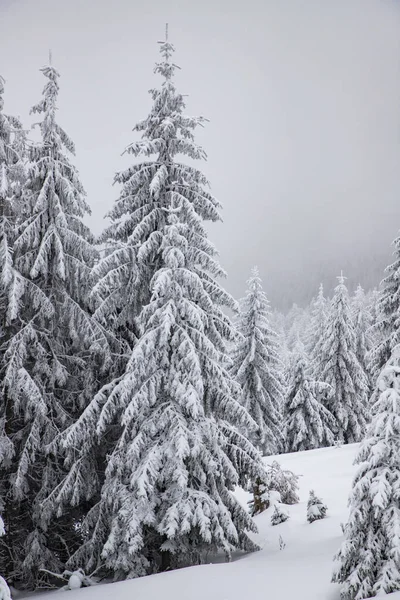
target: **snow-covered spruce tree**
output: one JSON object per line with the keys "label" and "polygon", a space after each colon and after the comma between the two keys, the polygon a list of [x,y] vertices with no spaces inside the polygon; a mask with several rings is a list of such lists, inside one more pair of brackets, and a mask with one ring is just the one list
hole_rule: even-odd
{"label": "snow-covered spruce tree", "polygon": [[331,386],[323,382],[313,380],[310,374],[310,368],[303,344],[298,341],[293,354],[293,371],[286,402],[285,419],[286,452],[293,452],[313,449],[333,445],[336,422],[334,416],[326,407],[326,403],[332,392]]}
{"label": "snow-covered spruce tree", "polygon": [[371,374],[372,381],[375,382],[381,370],[389,359],[392,351],[397,344],[400,343],[400,288],[399,284],[400,278],[400,235],[393,242],[394,250],[393,254],[395,259],[385,270],[386,276],[381,283],[375,307],[377,321],[371,326],[371,334],[375,344],[368,354],[368,369]]}
{"label": "snow-covered spruce tree", "polygon": [[4,342],[7,335],[6,331],[16,313],[16,307],[13,302],[15,289],[21,285],[21,275],[15,271],[13,257],[13,246],[16,234],[16,229],[22,212],[21,207],[21,188],[25,178],[24,157],[24,133],[19,119],[3,113],[4,102],[3,98],[4,90],[4,81],[0,75],[0,278],[1,282],[0,297],[1,342],[4,350]]}
{"label": "snow-covered spruce tree", "polygon": [[324,296],[323,284],[320,284],[319,290],[316,298],[312,301],[311,308],[311,313],[310,326],[306,341],[306,352],[309,357],[311,374],[317,381],[320,374],[319,371],[321,351],[326,333],[326,326],[328,314],[328,310],[327,301]]}
{"label": "snow-covered spruce tree", "polygon": [[375,288],[366,293],[366,300],[368,312],[370,316],[371,321],[370,328],[368,334],[371,344],[371,348],[368,354],[367,359],[367,364],[369,364],[371,350],[379,343],[381,339],[381,335],[379,331],[375,326],[380,320],[379,301],[380,303],[380,289]]}
{"label": "snow-covered spruce tree", "polygon": [[358,285],[351,302],[352,319],[355,331],[356,349],[356,356],[368,379],[369,385],[371,390],[372,384],[371,377],[368,368],[367,357],[372,345],[371,327],[372,323],[372,317],[365,293],[362,287]]}
{"label": "snow-covered spruce tree", "polygon": [[343,600],[359,600],[377,595],[388,594],[400,588],[400,442],[400,375],[399,358],[396,365],[388,366],[383,369],[378,381],[380,394],[373,408],[373,418],[365,439],[362,443],[355,461],[359,467],[354,479],[349,501],[350,509],[349,519],[344,529],[345,540],[335,558],[336,562],[332,581],[344,584],[341,593]]}
{"label": "snow-covered spruce tree", "polygon": [[272,504],[277,501],[283,504],[291,505],[299,502],[299,498],[297,492],[299,488],[298,482],[299,478],[296,474],[289,470],[283,470],[277,461],[273,461],[271,465],[269,465],[263,478],[258,478],[253,486],[253,499],[248,502],[251,515],[253,516],[262,512],[268,508]]}
{"label": "snow-covered spruce tree", "polygon": [[319,520],[325,518],[327,511],[327,507],[320,498],[316,496],[314,490],[310,490],[309,498],[307,504],[307,521],[312,524],[315,520]]}
{"label": "snow-covered spruce tree", "polygon": [[52,453],[46,455],[46,449],[58,432],[74,421],[85,405],[85,396],[94,382],[88,366],[90,354],[99,348],[104,336],[99,326],[89,317],[87,296],[91,269],[95,253],[91,234],[81,219],[89,210],[78,174],[69,157],[74,151],[74,145],[56,121],[56,103],[58,92],[58,73],[51,65],[41,70],[47,79],[42,101],[31,110],[44,116],[39,124],[42,141],[31,148],[27,176],[23,191],[25,219],[20,225],[14,245],[14,262],[23,278],[14,289],[12,300],[15,330],[7,343],[2,359],[2,396],[5,400],[7,417],[5,431],[12,444],[13,459],[1,467],[0,478],[7,488],[4,512],[6,527],[3,549],[7,554],[6,565],[16,584],[33,587],[37,584],[41,566],[58,572],[79,537],[75,524],[77,516],[72,513],[52,522],[49,534],[42,503],[60,476],[61,466],[57,456]]}
{"label": "snow-covered spruce tree", "polygon": [[336,419],[336,429],[335,433],[339,442],[350,443],[360,441],[365,431],[368,414],[367,408],[368,396],[368,381],[364,371],[356,356],[356,344],[354,328],[351,319],[348,291],[344,281],[343,275],[338,278],[339,282],[335,289],[320,355],[320,363],[318,369],[320,374],[319,379],[330,385],[333,391],[328,403],[327,407]]}
{"label": "snow-covered spruce tree", "polygon": [[[21,217],[21,187],[25,179],[24,160],[24,134],[20,121],[13,116],[7,115],[3,112],[4,104],[3,96],[4,92],[4,80],[0,75],[0,282],[0,346],[2,355],[6,351],[10,338],[15,331],[14,321],[18,312],[20,295],[20,291],[23,286],[23,278],[14,266],[13,246],[19,221]],[[13,442],[10,436],[10,424],[13,418],[11,410],[11,404],[4,390],[0,397],[0,498],[2,498],[0,509],[5,518],[6,506],[10,489],[10,482],[6,470],[14,454]],[[8,545],[3,538],[0,542],[0,560],[3,574],[7,576],[8,557]],[[5,534],[3,519],[0,517],[0,538]],[[5,377],[3,369],[0,374],[1,380]]]}
{"label": "snow-covered spruce tree", "polygon": [[280,524],[288,520],[289,519],[289,515],[287,511],[283,509],[282,505],[278,503],[278,504],[275,505],[274,510],[271,516],[271,525],[275,526]]}
{"label": "snow-covered spruce tree", "polygon": [[255,421],[258,427],[251,437],[254,444],[266,455],[277,453],[283,448],[282,421],[282,414],[285,391],[285,385],[283,373],[283,365],[280,359],[277,334],[272,330],[269,321],[269,304],[256,267],[247,283],[248,289],[245,297],[241,302],[241,309],[237,327],[239,338],[233,353],[232,373],[242,390],[242,403]]}
{"label": "snow-covered spruce tree", "polygon": [[292,308],[289,311],[286,316],[287,345],[289,350],[292,351],[298,340],[303,341],[305,340],[309,326],[310,315],[307,309],[301,308],[297,304],[293,304]]}
{"label": "snow-covered spruce tree", "polygon": [[[97,316],[111,312],[119,317],[122,306],[116,296],[108,297],[108,281],[112,282],[111,291],[128,285],[129,276],[139,289],[139,297],[132,306],[132,316],[123,317],[124,326],[135,327],[137,338],[124,374],[110,382],[98,393],[77,422],[64,435],[64,446],[70,457],[72,471],[76,470],[90,445],[107,437],[116,425],[120,434],[108,458],[106,477],[98,504],[88,514],[83,524],[88,533],[86,541],[71,558],[70,565],[80,565],[87,572],[102,564],[118,578],[132,577],[202,560],[205,552],[221,549],[228,555],[234,548],[252,550],[256,548],[246,533],[256,527],[232,494],[234,487],[263,474],[259,453],[238,429],[248,430],[256,425],[240,402],[240,390],[227,371],[227,344],[235,340],[235,332],[223,310],[224,305],[235,309],[235,303],[215,279],[224,273],[215,258],[217,252],[207,238],[203,221],[218,219],[218,204],[206,189],[208,182],[197,168],[178,162],[177,155],[186,155],[191,159],[205,158],[204,152],[194,141],[193,130],[204,120],[185,116],[183,98],[176,90],[173,78],[176,66],[170,61],[174,47],[166,40],[161,46],[162,61],[155,68],[164,80],[161,89],[151,91],[153,107],[148,118],[135,128],[142,133],[142,139],[128,148],[135,157],[156,155],[154,159],[136,164],[118,178],[125,186],[112,214],[114,224],[107,234],[120,242],[120,248],[104,266],[103,282],[97,289],[103,297],[103,307]],[[88,493],[88,482],[66,479],[57,491],[59,511]],[[134,314],[144,302],[140,315]]]}
{"label": "snow-covered spruce tree", "polygon": [[281,465],[276,461],[273,461],[268,467],[266,471],[266,478],[265,478],[267,489],[277,491],[280,497],[280,503],[291,505],[299,502],[299,498],[297,492],[299,488],[298,482],[299,478],[295,473],[287,469],[282,469]]}

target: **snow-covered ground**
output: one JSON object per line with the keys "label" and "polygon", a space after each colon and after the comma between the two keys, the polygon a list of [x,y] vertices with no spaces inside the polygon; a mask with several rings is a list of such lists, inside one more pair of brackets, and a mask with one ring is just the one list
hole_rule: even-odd
{"label": "snow-covered ground", "polygon": [[[347,499],[354,471],[353,460],[358,445],[352,445],[339,448],[330,448],[284,455],[276,458],[284,468],[290,469],[300,476],[300,503],[286,508],[290,514],[290,520],[274,527],[270,524],[272,508],[256,518],[260,533],[255,537],[263,550],[242,557],[228,564],[213,564],[194,567],[114,584],[107,584],[66,593],[70,600],[243,600],[254,598],[267,598],[271,600],[336,600],[340,599],[339,586],[330,583],[333,556],[340,544],[342,537],[340,523],[347,520]],[[308,524],[306,520],[306,504],[310,488],[328,505],[328,516],[323,520]],[[35,600],[43,599],[50,600],[52,593],[34,595]],[[238,494],[241,501],[245,504],[249,496],[239,489]],[[400,593],[389,596],[391,600],[400,600]],[[285,544],[284,549],[280,549],[280,536]],[[272,456],[266,463],[272,462]]]}

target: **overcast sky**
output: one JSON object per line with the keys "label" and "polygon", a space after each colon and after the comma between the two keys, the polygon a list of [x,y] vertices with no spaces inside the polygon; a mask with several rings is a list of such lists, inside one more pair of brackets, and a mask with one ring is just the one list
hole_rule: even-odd
{"label": "overcast sky", "polygon": [[360,282],[367,287],[378,282],[391,254],[390,245],[400,226],[400,4],[398,0],[63,0],[0,0],[0,72],[6,79],[5,110],[21,116],[28,127],[32,122],[28,108],[39,100],[45,80],[39,70],[47,61],[48,49],[52,48],[53,63],[60,72],[59,121],[76,143],[77,162],[93,213],[90,222],[96,234],[105,226],[104,215],[119,192],[112,184],[114,172],[126,166],[130,159],[119,155],[133,139],[132,126],[147,115],[151,105],[148,89],[159,83],[152,70],[159,53],[156,41],[163,38],[165,21],[169,21],[170,37],[176,48],[175,61],[182,69],[177,76],[177,88],[187,97],[187,113],[204,115],[211,121],[198,137],[210,157],[203,169],[211,181],[213,192],[224,205],[223,224],[210,226],[210,235],[220,251],[222,263],[228,273],[227,288],[238,297],[242,295],[251,266],[257,263],[272,303],[284,307],[306,299],[323,279],[329,285],[343,267],[351,285]]}

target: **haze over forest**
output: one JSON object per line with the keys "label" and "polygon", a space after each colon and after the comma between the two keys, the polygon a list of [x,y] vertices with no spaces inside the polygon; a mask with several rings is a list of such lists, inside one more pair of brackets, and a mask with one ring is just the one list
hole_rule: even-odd
{"label": "haze over forest", "polygon": [[342,268],[352,289],[359,281],[366,289],[378,284],[391,257],[390,245],[400,226],[400,76],[399,2],[391,0],[337,0],[333,2],[285,0],[249,1],[244,12],[242,2],[231,0],[193,2],[156,0],[150,4],[119,0],[95,0],[60,2],[52,0],[1,0],[0,44],[2,56],[7,56],[1,69],[7,83],[6,111],[21,115],[27,127],[34,121],[28,111],[40,95],[43,83],[39,68],[46,63],[50,45],[54,64],[60,73],[59,120],[76,143],[78,165],[93,213],[89,223],[97,234],[104,228],[104,215],[120,191],[112,187],[113,174],[127,166],[132,158],[119,156],[134,137],[131,127],[148,113],[151,101],[147,91],[154,85],[153,62],[158,59],[156,41],[163,38],[164,22],[169,22],[171,40],[176,48],[175,59],[182,69],[177,76],[177,88],[187,95],[188,114],[202,114],[211,120],[198,137],[210,157],[204,167],[215,195],[223,204],[223,224],[211,225],[211,238],[221,252],[221,261],[229,275],[226,286],[236,297],[242,296],[251,266],[257,263],[272,305],[286,310],[293,302],[304,304],[323,280],[329,293]]}

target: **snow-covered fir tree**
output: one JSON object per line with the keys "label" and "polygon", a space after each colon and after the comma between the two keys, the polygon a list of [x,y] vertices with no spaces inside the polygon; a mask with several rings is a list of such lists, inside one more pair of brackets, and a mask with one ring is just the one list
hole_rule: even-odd
{"label": "snow-covered fir tree", "polygon": [[297,304],[293,304],[292,308],[289,311],[286,316],[286,324],[287,338],[286,342],[289,350],[292,351],[298,340],[303,341],[305,340],[309,326],[310,315],[308,309],[301,308]]}
{"label": "snow-covered fir tree", "polygon": [[371,377],[368,368],[367,356],[372,346],[372,338],[371,333],[372,317],[370,309],[365,293],[362,287],[358,285],[351,302],[352,319],[355,333],[356,347],[356,356],[368,379],[370,387],[372,386]]}
{"label": "snow-covered fir tree", "polygon": [[327,507],[320,498],[316,496],[314,490],[310,490],[309,497],[307,504],[307,521],[312,524],[314,521],[319,520],[325,518],[327,511]]}
{"label": "snow-covered fir tree", "polygon": [[[23,286],[23,278],[16,268],[14,263],[13,248],[18,224],[21,217],[21,188],[25,179],[24,150],[24,133],[19,119],[4,113],[4,80],[0,75],[0,279],[1,283],[0,296],[0,346],[2,354],[6,351],[10,338],[15,331],[13,323],[18,313],[20,297],[20,291]],[[10,401],[4,391],[0,398],[0,499],[0,512],[6,519],[7,507],[10,500],[10,484],[7,468],[14,455],[14,447],[10,434],[10,424],[13,418]],[[7,575],[9,545],[8,538],[0,540],[0,558],[3,574]],[[8,597],[9,592],[8,587],[4,580],[0,577],[0,597]],[[0,516],[0,538],[5,535],[4,519]],[[2,365],[1,378],[4,378],[4,366]]]}
{"label": "snow-covered fir tree", "polygon": [[266,488],[278,492],[280,497],[279,501],[285,504],[291,505],[300,501],[297,493],[299,487],[298,483],[299,477],[289,469],[282,469],[281,465],[276,461],[273,461],[272,464],[268,465],[266,472]]}
{"label": "snow-covered fir tree", "polygon": [[269,319],[269,304],[256,267],[247,283],[248,289],[245,297],[241,302],[241,310],[237,326],[239,338],[233,353],[233,360],[232,373],[242,390],[242,402],[245,407],[257,424],[257,429],[251,436],[253,443],[266,455],[277,453],[283,448],[282,419],[285,389],[284,370],[279,354],[279,348],[277,335],[270,326]]}
{"label": "snow-covered fir tree", "polygon": [[[380,298],[380,290],[377,288],[375,288],[366,293],[366,300],[369,316],[370,314],[371,323],[369,331],[369,337],[371,341],[371,350],[375,347],[381,338],[379,331],[375,326],[380,320],[379,306]],[[369,361],[371,355],[368,355],[367,360]]]}
{"label": "snow-covered fir tree", "polygon": [[319,370],[322,345],[324,341],[326,333],[326,326],[329,308],[324,295],[323,284],[320,284],[318,294],[311,304],[311,311],[310,324],[305,347],[310,360],[310,365],[311,373],[314,379],[318,380],[320,374]]}
{"label": "snow-covered fir tree", "polygon": [[[143,136],[127,150],[135,156],[149,159],[137,163],[118,177],[124,189],[111,214],[113,224],[106,235],[117,240],[118,249],[107,256],[98,272],[103,281],[96,288],[103,301],[97,317],[113,314],[121,327],[129,329],[136,338],[125,372],[105,386],[94,398],[81,417],[64,435],[64,444],[74,471],[94,445],[117,430],[118,436],[108,459],[105,481],[98,502],[81,524],[87,533],[87,539],[71,558],[70,565],[79,565],[87,571],[102,565],[117,578],[132,577],[202,560],[205,551],[220,549],[229,554],[234,549],[254,550],[255,546],[246,533],[256,527],[233,495],[234,488],[263,473],[259,453],[239,430],[247,431],[256,425],[240,402],[240,390],[227,371],[227,345],[235,340],[235,332],[223,308],[235,308],[235,303],[216,280],[223,272],[216,259],[216,250],[207,238],[203,220],[218,220],[218,203],[209,192],[207,179],[195,166],[178,161],[178,155],[194,159],[205,159],[205,152],[194,141],[194,131],[205,119],[185,116],[183,96],[177,92],[174,81],[176,66],[171,60],[174,47],[167,39],[160,47],[162,58],[155,70],[163,79],[162,88],[151,90],[153,105],[150,115],[135,128]],[[91,493],[89,482],[66,478],[57,491],[59,510]],[[137,294],[126,314],[117,293],[125,286],[127,294]]]}
{"label": "snow-covered fir tree", "polygon": [[286,403],[285,427],[286,451],[291,452],[308,450],[333,445],[336,422],[334,416],[326,407],[326,403],[332,392],[331,386],[324,382],[314,380],[310,375],[310,368],[303,344],[298,341],[293,354],[293,371]]}
{"label": "snow-covered fir tree", "polygon": [[394,250],[393,254],[395,259],[385,270],[386,275],[381,283],[374,309],[376,319],[371,328],[371,334],[373,338],[374,344],[368,355],[368,369],[371,374],[372,380],[375,381],[384,365],[387,363],[395,346],[400,342],[400,289],[399,285],[400,277],[400,235],[393,242]]}
{"label": "snow-covered fir tree", "polygon": [[17,308],[14,303],[16,288],[21,287],[21,275],[15,270],[13,256],[13,246],[16,234],[16,228],[22,213],[21,190],[25,178],[24,151],[24,134],[20,120],[3,112],[4,104],[4,81],[0,75],[0,277],[1,283],[0,298],[1,342],[4,348],[7,327],[15,317]]}
{"label": "snow-covered fir tree", "polygon": [[345,283],[345,279],[342,275],[338,278],[339,282],[335,289],[329,313],[319,359],[319,364],[316,372],[320,373],[319,379],[330,385],[333,391],[328,403],[328,408],[333,414],[336,420],[336,433],[338,441],[349,443],[360,441],[365,431],[368,415],[367,407],[368,397],[368,381],[365,373],[356,356],[356,342],[354,329],[351,316],[348,291]]}
{"label": "snow-covered fir tree", "polygon": [[262,512],[267,509],[270,505],[277,501],[283,504],[291,505],[299,502],[298,492],[299,486],[298,482],[299,478],[295,473],[287,469],[283,469],[277,461],[273,461],[271,465],[269,465],[263,478],[258,478],[253,485],[253,499],[249,501],[250,511],[253,516]]}
{"label": "snow-covered fir tree", "polygon": [[35,586],[40,576],[39,569],[44,566],[55,571],[60,570],[79,535],[74,523],[77,517],[72,514],[52,523],[49,532],[43,501],[53,488],[60,474],[61,464],[54,452],[45,453],[56,434],[72,422],[85,406],[85,397],[95,386],[90,368],[90,356],[103,347],[104,335],[100,327],[89,317],[87,297],[95,251],[90,233],[82,219],[89,210],[77,171],[69,159],[75,146],[56,120],[56,104],[59,88],[57,71],[50,65],[41,70],[47,80],[41,102],[32,108],[32,112],[42,116],[39,126],[42,141],[30,148],[27,178],[23,188],[24,218],[18,228],[18,235],[14,243],[14,264],[23,277],[17,280],[10,302],[13,308],[12,334],[6,342],[2,357],[2,396],[5,400],[6,425],[5,434],[12,447],[12,460],[1,466],[0,478],[6,488],[4,511],[6,530],[2,551],[5,555],[4,562],[16,585]]}
{"label": "snow-covered fir tree", "polygon": [[274,508],[274,510],[271,516],[271,525],[275,526],[280,524],[288,520],[289,519],[289,515],[287,511],[283,508],[281,504],[277,503]]}
{"label": "snow-covered fir tree", "polygon": [[349,500],[350,510],[348,521],[344,529],[345,540],[335,558],[336,562],[333,577],[333,581],[343,584],[341,595],[344,600],[359,600],[377,595],[388,594],[400,588],[400,437],[400,358],[398,354],[395,363],[384,368],[378,380],[379,396],[373,407],[373,419],[356,457],[356,462],[359,466],[355,476]]}

